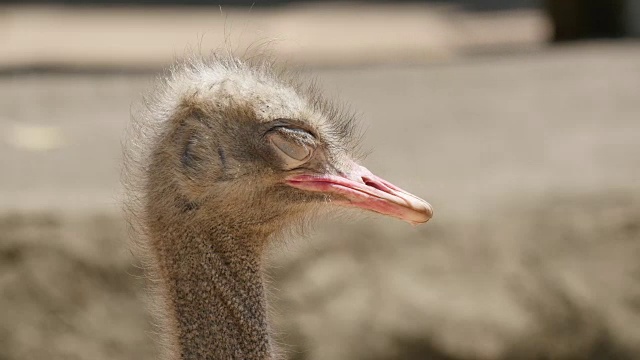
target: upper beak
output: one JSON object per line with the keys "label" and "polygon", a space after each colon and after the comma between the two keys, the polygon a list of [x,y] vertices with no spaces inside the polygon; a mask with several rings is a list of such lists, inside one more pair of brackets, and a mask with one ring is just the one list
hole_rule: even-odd
{"label": "upper beak", "polygon": [[285,182],[291,186],[302,190],[325,193],[333,195],[334,203],[341,205],[361,208],[401,219],[413,224],[426,223],[433,215],[433,210],[429,203],[373,174],[369,170],[362,166],[354,164],[353,168],[348,174],[332,175],[320,175],[298,174],[288,177]]}

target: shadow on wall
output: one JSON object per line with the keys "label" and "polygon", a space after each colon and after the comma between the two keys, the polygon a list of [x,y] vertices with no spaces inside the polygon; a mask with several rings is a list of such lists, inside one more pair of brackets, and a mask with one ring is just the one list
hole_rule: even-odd
{"label": "shadow on wall", "polygon": [[638,0],[609,0],[605,1],[599,0],[545,0],[544,5],[554,29],[552,40],[556,42],[561,42],[574,40],[600,38],[619,38],[633,36],[640,36],[640,6]]}
{"label": "shadow on wall", "polygon": [[[78,5],[96,4],[105,5],[169,5],[173,6],[178,5],[202,5],[217,6],[221,5],[232,6],[243,6],[247,7],[256,6],[274,6],[301,3],[321,3],[325,0],[0,0],[0,3],[26,3]],[[490,11],[540,7],[540,0],[335,0],[332,2],[365,3],[429,3],[448,4],[460,6],[467,10]]]}

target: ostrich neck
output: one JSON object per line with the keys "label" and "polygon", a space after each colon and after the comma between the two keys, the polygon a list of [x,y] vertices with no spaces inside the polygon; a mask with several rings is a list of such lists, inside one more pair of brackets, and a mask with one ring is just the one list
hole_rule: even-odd
{"label": "ostrich neck", "polygon": [[188,234],[169,241],[173,246],[165,247],[164,252],[160,251],[160,267],[167,284],[169,311],[174,318],[169,320],[174,324],[175,344],[178,348],[175,354],[179,359],[237,359],[260,360],[271,359],[271,346],[268,330],[261,258],[261,251],[249,245],[262,243],[265,239],[253,239],[243,236],[230,234],[228,228],[220,226],[206,235]]}

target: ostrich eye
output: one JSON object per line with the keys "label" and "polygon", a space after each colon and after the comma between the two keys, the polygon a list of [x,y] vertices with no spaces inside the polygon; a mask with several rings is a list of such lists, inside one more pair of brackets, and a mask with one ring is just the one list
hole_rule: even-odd
{"label": "ostrich eye", "polygon": [[309,133],[301,129],[285,127],[275,127],[267,134],[267,138],[275,153],[284,164],[285,169],[289,170],[300,166],[309,160],[314,150],[313,141],[313,136]]}

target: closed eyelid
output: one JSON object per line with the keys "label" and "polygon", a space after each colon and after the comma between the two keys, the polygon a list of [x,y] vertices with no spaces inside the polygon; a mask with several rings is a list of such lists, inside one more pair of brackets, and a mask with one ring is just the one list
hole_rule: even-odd
{"label": "closed eyelid", "polygon": [[281,133],[275,134],[275,133],[269,136],[270,142],[277,147],[277,148],[288,156],[294,159],[299,161],[303,161],[309,158],[312,153],[312,148],[306,145],[298,144],[292,142],[282,137]]}

